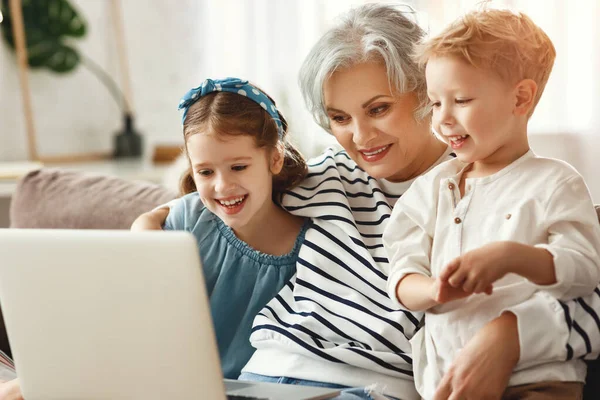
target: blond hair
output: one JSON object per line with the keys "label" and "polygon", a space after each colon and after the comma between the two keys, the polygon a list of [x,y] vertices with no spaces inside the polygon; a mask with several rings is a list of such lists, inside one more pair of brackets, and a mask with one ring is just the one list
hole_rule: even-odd
{"label": "blond hair", "polygon": [[527,15],[506,10],[492,9],[486,9],[471,12],[457,20],[437,35],[416,46],[414,56],[419,65],[425,66],[430,58],[440,56],[453,56],[461,58],[476,68],[488,69],[496,73],[509,84],[515,84],[524,79],[532,79],[537,85],[537,91],[532,108],[529,113],[530,117],[540,99],[553,67],[556,54],[554,46],[544,31],[531,20]]}

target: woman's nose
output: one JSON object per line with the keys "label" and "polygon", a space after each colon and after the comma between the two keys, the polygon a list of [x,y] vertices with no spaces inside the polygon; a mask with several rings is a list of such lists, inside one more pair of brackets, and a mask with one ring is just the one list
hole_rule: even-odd
{"label": "woman's nose", "polygon": [[353,137],[353,142],[358,146],[364,146],[368,144],[371,140],[377,136],[376,131],[372,125],[365,122],[360,121],[356,121],[352,126],[353,132],[352,131]]}

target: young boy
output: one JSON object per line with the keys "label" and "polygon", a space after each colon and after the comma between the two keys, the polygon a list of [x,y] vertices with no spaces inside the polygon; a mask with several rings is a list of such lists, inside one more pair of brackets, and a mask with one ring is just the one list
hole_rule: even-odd
{"label": "young boy", "polygon": [[[553,66],[556,51],[547,35],[526,16],[503,10],[485,10],[470,13],[418,48],[416,57],[425,66],[428,94],[433,108],[432,125],[454,150],[457,158],[442,164],[416,180],[395,206],[383,237],[390,261],[388,293],[400,308],[425,312],[425,327],[412,339],[414,371],[417,388],[424,399],[431,399],[442,377],[457,354],[483,325],[505,312],[511,312],[539,291],[560,299],[569,299],[591,293],[600,281],[600,228],[588,190],[581,176],[566,162],[535,156],[528,146],[527,124],[540,98]],[[523,394],[553,395],[551,398],[580,399],[586,372],[585,364],[581,359],[548,364],[540,360],[539,365],[517,365],[504,398],[523,398]],[[528,335],[527,326],[536,321],[519,321],[519,336]]]}

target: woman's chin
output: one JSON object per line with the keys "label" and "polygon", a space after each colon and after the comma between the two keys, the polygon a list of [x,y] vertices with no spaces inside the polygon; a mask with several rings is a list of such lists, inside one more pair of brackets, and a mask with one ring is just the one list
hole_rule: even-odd
{"label": "woman's chin", "polygon": [[370,176],[376,179],[388,179],[392,176],[397,172],[393,165],[388,165],[387,163],[383,164],[375,165],[370,165],[363,162],[358,165]]}

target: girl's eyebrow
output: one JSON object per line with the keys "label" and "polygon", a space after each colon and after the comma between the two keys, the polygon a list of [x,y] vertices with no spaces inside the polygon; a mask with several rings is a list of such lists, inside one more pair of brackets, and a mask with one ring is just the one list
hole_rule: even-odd
{"label": "girl's eyebrow", "polygon": [[[250,161],[253,159],[250,157],[245,156],[242,156],[238,157],[234,157],[223,160],[223,162],[235,162],[246,161]],[[213,164],[211,163],[196,163],[192,165],[195,168],[210,166]]]}
{"label": "girl's eyebrow", "polygon": [[253,158],[246,156],[242,156],[240,157],[235,157],[226,159],[226,161],[249,161]]}

